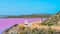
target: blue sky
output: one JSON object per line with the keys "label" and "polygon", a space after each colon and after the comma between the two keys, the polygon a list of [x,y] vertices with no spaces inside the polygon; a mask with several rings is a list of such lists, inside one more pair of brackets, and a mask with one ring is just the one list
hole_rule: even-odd
{"label": "blue sky", "polygon": [[34,14],[42,14],[40,13],[47,14],[53,14],[59,11],[60,9],[60,0],[0,0],[0,15],[21,15]]}

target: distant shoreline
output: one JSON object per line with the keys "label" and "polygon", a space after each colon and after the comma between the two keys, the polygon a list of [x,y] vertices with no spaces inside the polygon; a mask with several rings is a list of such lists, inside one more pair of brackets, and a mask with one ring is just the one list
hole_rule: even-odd
{"label": "distant shoreline", "polygon": [[53,15],[54,14],[33,14],[31,15],[26,15],[14,16],[8,16],[2,18],[47,18]]}

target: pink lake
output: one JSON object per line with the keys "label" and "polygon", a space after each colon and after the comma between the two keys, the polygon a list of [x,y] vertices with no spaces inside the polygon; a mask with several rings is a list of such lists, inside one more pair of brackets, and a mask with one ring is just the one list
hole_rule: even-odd
{"label": "pink lake", "polygon": [[0,18],[0,34],[2,34],[2,32],[15,24],[24,23],[25,20],[28,20],[30,22],[38,20],[45,20],[45,18]]}

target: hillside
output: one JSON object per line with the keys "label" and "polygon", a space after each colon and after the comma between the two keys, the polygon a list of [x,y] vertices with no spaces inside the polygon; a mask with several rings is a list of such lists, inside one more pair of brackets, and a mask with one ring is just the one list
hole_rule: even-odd
{"label": "hillside", "polygon": [[42,24],[46,25],[50,25],[48,24],[53,25],[60,25],[60,12],[56,13],[58,14],[53,15],[45,20],[45,21],[42,22]]}

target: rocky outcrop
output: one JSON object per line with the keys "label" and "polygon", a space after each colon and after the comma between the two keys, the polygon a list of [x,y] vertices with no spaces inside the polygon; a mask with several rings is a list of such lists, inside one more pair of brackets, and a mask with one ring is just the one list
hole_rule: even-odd
{"label": "rocky outcrop", "polygon": [[42,22],[42,24],[47,25],[56,25],[60,24],[60,12],[56,13],[58,14],[53,15],[45,20],[45,21]]}

